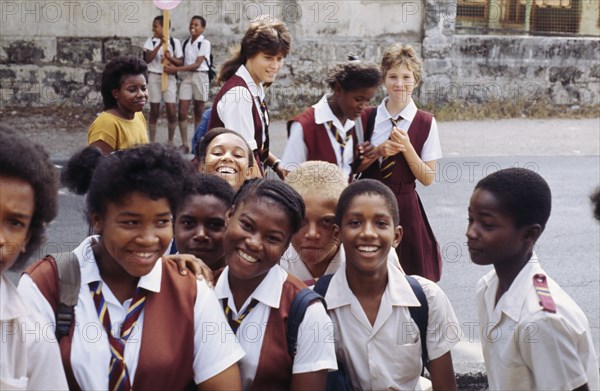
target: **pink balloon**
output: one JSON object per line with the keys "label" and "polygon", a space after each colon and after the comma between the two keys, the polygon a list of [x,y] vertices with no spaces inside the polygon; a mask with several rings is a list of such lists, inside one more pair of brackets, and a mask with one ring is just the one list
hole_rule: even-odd
{"label": "pink balloon", "polygon": [[153,2],[159,9],[164,10],[170,10],[175,8],[182,1],[180,0],[153,0]]}

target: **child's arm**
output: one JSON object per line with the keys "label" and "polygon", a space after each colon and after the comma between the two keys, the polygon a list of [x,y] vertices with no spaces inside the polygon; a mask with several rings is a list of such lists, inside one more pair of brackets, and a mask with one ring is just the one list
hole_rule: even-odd
{"label": "child's arm", "polygon": [[144,50],[144,59],[146,63],[150,63],[151,62],[155,59],[157,54],[160,49],[164,44],[164,38],[165,37],[161,38],[161,43],[157,45],[151,50],[148,49]]}
{"label": "child's arm", "polygon": [[432,390],[448,390],[452,391],[457,389],[455,376],[450,350],[447,353],[433,360],[429,361],[429,365],[428,370],[431,376],[432,386]]}
{"label": "child's arm", "polygon": [[200,391],[207,390],[242,390],[241,381],[241,377],[238,364],[236,363],[220,373],[205,381],[197,385],[197,389]]}
{"label": "child's arm", "polygon": [[410,141],[408,133],[404,130],[394,127],[391,134],[389,141],[403,146],[402,151],[412,173],[423,185],[428,186],[435,180],[436,168],[436,160],[424,162],[417,153]]}
{"label": "child's arm", "polygon": [[325,390],[327,382],[327,370],[321,370],[319,371],[306,373],[294,374],[292,376],[290,391],[313,390]]}
{"label": "child's arm", "polygon": [[165,54],[165,57],[169,63],[165,65],[167,65],[172,64],[176,66],[181,66],[184,64],[183,53],[180,41],[178,40],[174,40],[174,48],[173,46],[174,54],[174,58],[168,50]]}

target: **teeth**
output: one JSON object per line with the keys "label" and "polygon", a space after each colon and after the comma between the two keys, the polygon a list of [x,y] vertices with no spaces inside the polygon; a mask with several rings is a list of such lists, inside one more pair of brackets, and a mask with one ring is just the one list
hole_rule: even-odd
{"label": "teeth", "polygon": [[217,172],[221,173],[230,174],[235,174],[236,172],[233,168],[229,167],[222,166],[217,169]]}
{"label": "teeth", "polygon": [[378,248],[374,246],[358,246],[358,250],[361,252],[376,252]]}
{"label": "teeth", "polygon": [[257,258],[253,257],[246,253],[240,250],[238,252],[241,258],[245,260],[250,263],[255,263],[259,260]]}
{"label": "teeth", "polygon": [[138,257],[144,258],[148,258],[152,256],[154,254],[152,253],[148,253],[134,252],[134,255]]}

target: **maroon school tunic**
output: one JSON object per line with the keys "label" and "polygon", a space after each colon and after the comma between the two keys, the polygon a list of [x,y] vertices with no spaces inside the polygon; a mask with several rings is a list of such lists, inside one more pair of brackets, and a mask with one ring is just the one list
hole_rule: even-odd
{"label": "maroon school tunic", "polygon": [[[401,264],[406,274],[422,276],[435,282],[440,281],[442,268],[442,260],[438,244],[429,223],[422,204],[415,188],[415,178],[403,154],[399,152],[396,156],[396,162],[391,176],[385,179],[381,178],[379,161],[375,162],[364,171],[361,178],[368,178],[380,180],[390,188],[394,193],[398,202],[400,220],[400,224],[403,228],[403,236],[400,244],[396,250]],[[425,111],[418,110],[409,129],[410,140],[416,152],[420,156],[424,144],[428,137],[433,116]],[[373,133],[377,107],[366,109],[362,115],[363,127],[365,131],[365,140],[370,140]]]}

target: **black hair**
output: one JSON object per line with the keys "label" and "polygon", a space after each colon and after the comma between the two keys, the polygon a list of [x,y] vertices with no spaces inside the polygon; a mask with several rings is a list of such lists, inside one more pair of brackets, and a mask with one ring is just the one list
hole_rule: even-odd
{"label": "black hair", "polygon": [[202,27],[205,28],[206,26],[206,21],[204,17],[198,15],[194,15],[190,20],[192,20],[196,19],[200,21]]}
{"label": "black hair", "polygon": [[159,144],[148,144],[103,155],[97,148],[88,147],[74,155],[67,164],[63,172],[62,179],[64,184],[71,190],[77,194],[87,194],[86,201],[88,219],[94,212],[104,216],[108,203],[119,203],[124,197],[133,192],[139,192],[155,200],[162,198],[167,198],[172,211],[177,209],[183,187],[183,179],[194,172],[192,165],[181,156],[175,149],[166,147]]}
{"label": "black hair", "polygon": [[20,253],[13,267],[19,267],[36,251],[45,239],[45,227],[56,217],[58,210],[58,174],[56,169],[50,161],[47,153],[42,146],[35,144],[18,133],[3,125],[0,125],[0,175],[22,179],[31,185],[34,195],[34,207],[29,229],[29,240],[24,253]]}
{"label": "black hair", "polygon": [[245,139],[238,133],[232,130],[224,128],[213,128],[206,133],[198,142],[196,148],[196,159],[199,164],[204,164],[206,157],[209,144],[218,136],[224,134],[233,134],[239,137],[244,143],[247,148],[248,152],[248,158],[249,162],[248,167],[254,167],[254,158],[252,150]]}
{"label": "black hair", "polygon": [[164,24],[164,19],[162,15],[158,15],[160,16],[156,16],[153,20],[153,22],[158,21],[162,27],[164,25],[163,22]]}
{"label": "black hair", "polygon": [[233,203],[233,199],[235,194],[234,190],[228,182],[218,176],[201,173],[195,173],[185,178],[181,199],[182,200],[178,208],[181,209],[184,205],[189,197],[197,195],[204,196],[213,196],[223,202],[223,203],[229,209]]}
{"label": "black hair", "polygon": [[379,67],[373,62],[369,62],[352,60],[344,63],[338,64],[332,67],[328,72],[326,81],[331,90],[335,89],[336,84],[339,84],[344,91],[352,91],[364,88],[378,87],[381,82],[381,73]]}
{"label": "black hair", "polygon": [[352,200],[357,197],[363,195],[372,195],[379,196],[383,198],[390,214],[392,216],[394,227],[398,226],[400,222],[399,210],[396,198],[391,189],[380,181],[372,179],[364,179],[352,183],[341,194],[337,204],[335,216],[335,221],[338,226],[340,226],[344,215],[347,211]]}
{"label": "black hair", "polygon": [[593,204],[594,210],[594,216],[599,222],[600,220],[600,187],[598,187],[590,197],[591,200]]}
{"label": "black hair", "polygon": [[490,192],[500,204],[500,208],[503,212],[512,217],[517,227],[532,224],[539,224],[544,229],[551,212],[551,191],[546,181],[538,174],[531,170],[523,168],[509,168],[494,172],[479,181],[475,187],[475,190],[480,189]]}
{"label": "black hair", "polygon": [[305,204],[300,194],[287,184],[279,180],[255,178],[246,180],[235,196],[233,202],[233,209],[245,202],[251,199],[255,199],[268,198],[280,205],[288,216],[292,230],[290,237],[298,231],[303,225],[305,214]]}
{"label": "black hair", "polygon": [[112,91],[120,88],[124,78],[131,75],[143,75],[147,81],[148,77],[148,71],[147,64],[140,58],[136,56],[121,56],[113,59],[106,65],[102,74],[101,91],[104,107],[104,111],[118,106],[116,100],[112,95]]}

